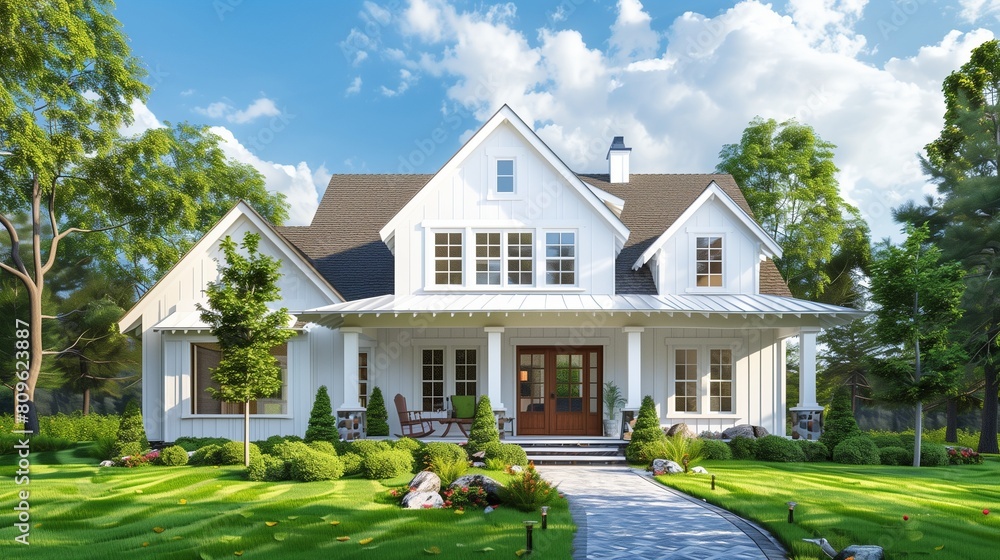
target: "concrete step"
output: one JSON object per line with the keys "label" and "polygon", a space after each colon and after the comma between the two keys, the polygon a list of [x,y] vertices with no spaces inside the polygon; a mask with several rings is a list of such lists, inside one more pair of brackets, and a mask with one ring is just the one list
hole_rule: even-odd
{"label": "concrete step", "polygon": [[595,446],[591,447],[561,447],[523,446],[527,453],[537,455],[550,455],[554,454],[559,455],[567,454],[578,455],[617,455],[621,450],[617,447],[599,447]]}
{"label": "concrete step", "polygon": [[625,457],[620,455],[566,455],[528,455],[528,460],[535,463],[536,465],[575,464],[625,464]]}

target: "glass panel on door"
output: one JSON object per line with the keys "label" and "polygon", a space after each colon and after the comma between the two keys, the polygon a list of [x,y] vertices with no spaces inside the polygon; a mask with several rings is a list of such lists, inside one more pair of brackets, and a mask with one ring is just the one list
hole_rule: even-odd
{"label": "glass panel on door", "polygon": [[519,382],[519,402],[518,409],[522,412],[544,412],[545,408],[545,353],[531,354],[526,353],[520,355],[520,362],[518,370]]}
{"label": "glass panel on door", "polygon": [[582,412],[584,408],[584,389],[583,354],[556,354],[556,364],[555,403],[557,412]]}

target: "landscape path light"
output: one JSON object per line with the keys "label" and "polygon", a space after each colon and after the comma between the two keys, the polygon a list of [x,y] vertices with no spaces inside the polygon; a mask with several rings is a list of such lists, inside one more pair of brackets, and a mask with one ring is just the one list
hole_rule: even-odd
{"label": "landscape path light", "polygon": [[530,520],[523,521],[526,528],[526,552],[530,554],[533,552],[533,526],[538,523],[538,521]]}

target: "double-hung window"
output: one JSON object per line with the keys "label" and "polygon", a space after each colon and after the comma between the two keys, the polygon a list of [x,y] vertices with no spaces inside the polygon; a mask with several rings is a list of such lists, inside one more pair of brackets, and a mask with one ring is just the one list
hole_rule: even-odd
{"label": "double-hung window", "polygon": [[[243,404],[219,401],[212,397],[208,389],[220,390],[220,386],[212,377],[211,371],[219,365],[222,358],[222,351],[218,343],[191,343],[191,413],[195,415],[208,414],[243,414]],[[273,348],[270,353],[279,366],[282,385],[278,391],[271,395],[254,400],[249,403],[250,415],[288,414],[288,390],[287,383],[288,377],[287,342]]]}
{"label": "double-hung window", "polygon": [[477,396],[478,363],[477,358],[478,353],[476,349],[457,349],[455,352],[455,394],[461,396]]}
{"label": "double-hung window", "polygon": [[506,193],[511,194],[515,192],[515,159],[499,158],[495,160],[496,170],[496,193]]}
{"label": "double-hung window", "polygon": [[677,346],[672,349],[671,379],[673,412],[688,414],[726,414],[734,412],[734,357],[732,349],[707,346],[690,347],[686,346]]}
{"label": "double-hung window", "polygon": [[502,262],[501,253],[501,233],[497,232],[475,233],[476,245],[476,285],[501,285],[501,266]]}
{"label": "double-hung window", "polygon": [[422,354],[422,411],[436,411],[443,410],[445,406],[444,389],[444,349],[423,349]]}
{"label": "double-hung window", "polygon": [[529,286],[533,284],[533,234],[529,231],[510,231],[506,232],[475,232],[476,245],[475,249],[476,285],[483,286]]}
{"label": "double-hung window", "polygon": [[545,235],[546,285],[576,285],[576,232],[547,232]]}
{"label": "double-hung window", "polygon": [[696,286],[701,287],[723,287],[723,238],[719,236],[696,237]]}
{"label": "double-hung window", "polygon": [[435,285],[463,285],[463,234],[459,232],[436,232],[434,236],[434,245]]}

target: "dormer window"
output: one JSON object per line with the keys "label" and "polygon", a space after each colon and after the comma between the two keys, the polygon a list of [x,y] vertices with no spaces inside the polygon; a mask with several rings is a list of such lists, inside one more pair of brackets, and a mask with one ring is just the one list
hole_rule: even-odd
{"label": "dormer window", "polygon": [[701,287],[723,287],[723,238],[719,236],[706,236],[696,238],[696,286]]}
{"label": "dormer window", "polygon": [[547,232],[545,238],[546,246],[546,285],[576,285],[576,280],[576,257],[575,232]]}
{"label": "dormer window", "polygon": [[513,159],[498,159],[495,160],[496,166],[496,192],[511,194],[515,192],[515,163]]}

